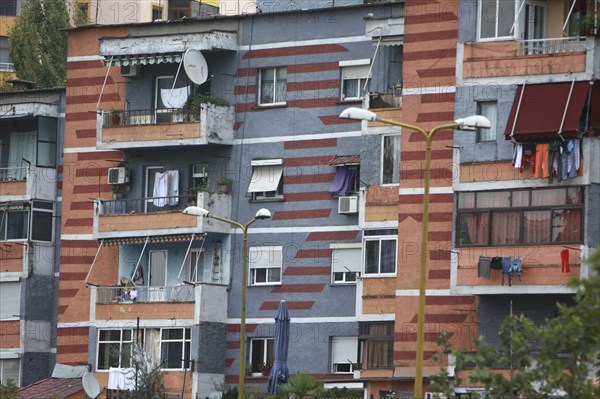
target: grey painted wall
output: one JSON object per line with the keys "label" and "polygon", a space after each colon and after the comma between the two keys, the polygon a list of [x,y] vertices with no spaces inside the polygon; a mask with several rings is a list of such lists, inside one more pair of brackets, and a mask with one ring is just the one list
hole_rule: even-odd
{"label": "grey painted wall", "polygon": [[586,188],[586,205],[585,226],[584,230],[586,235],[584,240],[584,244],[593,248],[600,245],[600,208],[598,205],[600,202],[600,184],[592,184]]}
{"label": "grey painted wall", "polygon": [[49,276],[31,275],[25,282],[25,289],[27,294],[25,297],[25,305],[24,310],[26,320],[31,320],[52,321],[52,315],[53,301],[48,299],[53,297],[55,293],[54,282],[54,276]]}
{"label": "grey painted wall", "polygon": [[458,25],[458,41],[461,43],[476,41],[477,35],[477,26],[478,4],[478,0],[459,0]]}
{"label": "grey painted wall", "polygon": [[23,356],[21,365],[22,369],[21,386],[26,386],[49,376],[49,369],[51,365],[50,353],[46,352],[37,353],[35,352],[26,352]]}
{"label": "grey painted wall", "polygon": [[201,373],[210,373],[221,374],[225,373],[226,343],[224,339],[227,333],[227,329],[225,324],[221,323],[204,322],[199,325],[198,332],[198,347],[195,353],[197,363],[194,371]]}

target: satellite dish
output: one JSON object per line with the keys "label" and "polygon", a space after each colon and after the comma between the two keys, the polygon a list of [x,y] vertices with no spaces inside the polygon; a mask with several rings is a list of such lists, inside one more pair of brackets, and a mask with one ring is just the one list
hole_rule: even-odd
{"label": "satellite dish", "polygon": [[82,384],[84,391],[90,398],[95,399],[100,395],[101,391],[99,383],[95,376],[91,373],[88,372],[83,375],[82,380]]}
{"label": "satellite dish", "polygon": [[183,59],[184,69],[190,80],[196,84],[201,84],[207,81],[208,75],[208,68],[207,63],[204,57],[200,51],[193,49],[188,49],[184,55]]}

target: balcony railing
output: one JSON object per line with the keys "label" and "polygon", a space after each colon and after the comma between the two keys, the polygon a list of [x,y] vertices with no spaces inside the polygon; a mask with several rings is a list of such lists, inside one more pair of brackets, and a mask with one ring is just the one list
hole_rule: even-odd
{"label": "balcony railing", "polygon": [[26,180],[28,167],[2,167],[0,170],[0,181],[21,181]]}
{"label": "balcony railing", "polygon": [[152,125],[157,124],[166,124],[184,122],[196,122],[200,121],[200,111],[187,109],[152,109],[150,110],[109,111],[103,113],[103,121],[102,126],[106,128],[126,126]]}
{"label": "balcony railing", "polygon": [[522,55],[535,55],[554,54],[586,51],[586,42],[584,39],[577,37],[567,37],[565,38],[537,39],[529,40],[523,40],[519,41],[520,51]]}
{"label": "balcony railing", "polygon": [[96,304],[127,303],[159,303],[190,302],[194,302],[194,286],[185,284],[163,287],[145,286],[123,287],[97,287]]}
{"label": "balcony railing", "polygon": [[154,197],[131,199],[101,200],[99,208],[99,215],[139,214],[140,213],[151,213],[182,210],[187,206],[189,201],[196,201],[197,196],[182,195],[184,196],[160,197]]}
{"label": "balcony railing", "polygon": [[369,109],[394,108],[402,108],[402,100],[401,93],[399,90],[398,92],[382,93],[369,93]]}

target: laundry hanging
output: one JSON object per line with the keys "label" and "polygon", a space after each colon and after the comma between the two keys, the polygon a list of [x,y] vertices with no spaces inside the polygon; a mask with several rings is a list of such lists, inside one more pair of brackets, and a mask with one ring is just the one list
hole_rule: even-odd
{"label": "laundry hanging", "polygon": [[186,103],[188,99],[190,90],[190,86],[185,87],[170,89],[161,89],[161,99],[163,104],[168,108],[174,108],[178,109],[183,107]]}

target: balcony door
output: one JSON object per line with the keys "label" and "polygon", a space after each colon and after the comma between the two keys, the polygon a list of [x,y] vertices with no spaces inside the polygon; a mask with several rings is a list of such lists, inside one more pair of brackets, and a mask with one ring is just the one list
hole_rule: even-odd
{"label": "balcony door", "polygon": [[172,110],[168,108],[165,102],[169,100],[166,97],[163,102],[162,90],[166,90],[167,92],[172,89],[174,78],[173,76],[157,76],[155,83],[154,103],[156,123],[169,123],[173,121]]}
{"label": "balcony door", "polygon": [[163,250],[154,250],[149,252],[149,286],[156,287],[166,287],[167,258],[167,251]]}

